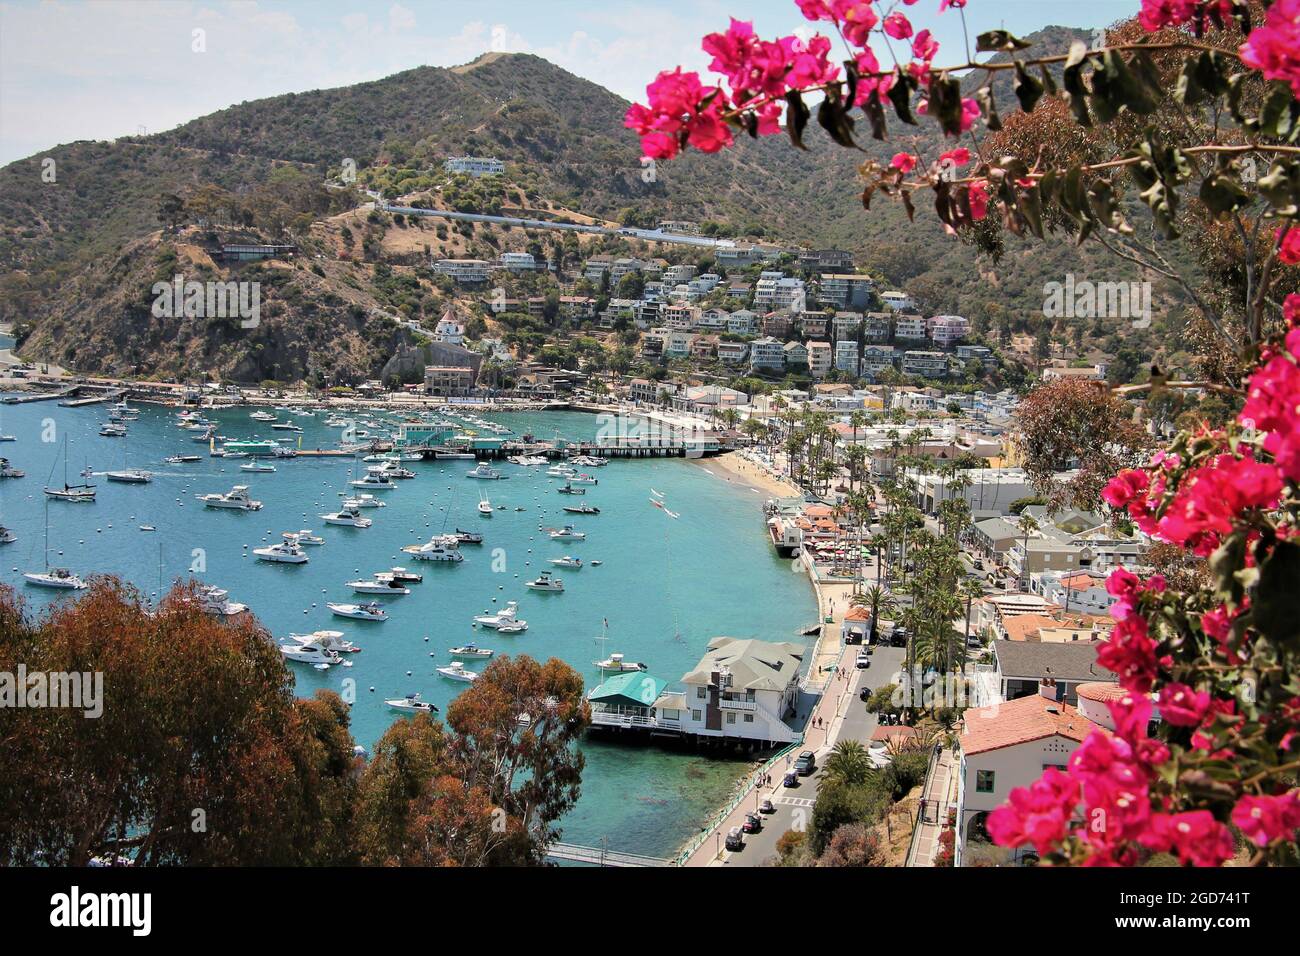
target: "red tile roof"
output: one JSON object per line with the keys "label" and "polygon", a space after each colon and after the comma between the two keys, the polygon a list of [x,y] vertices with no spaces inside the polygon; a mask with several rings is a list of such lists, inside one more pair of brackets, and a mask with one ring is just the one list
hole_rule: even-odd
{"label": "red tile roof", "polygon": [[1098,727],[1075,708],[1062,702],[1055,702],[1037,694],[984,708],[968,710],[964,717],[965,729],[961,737],[961,749],[967,755],[997,750],[1059,735],[1081,743],[1092,730]]}

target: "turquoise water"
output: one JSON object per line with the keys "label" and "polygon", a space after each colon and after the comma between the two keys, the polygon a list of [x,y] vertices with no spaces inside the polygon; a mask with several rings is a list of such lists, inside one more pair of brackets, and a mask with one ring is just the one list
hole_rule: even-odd
{"label": "turquoise water", "polygon": [[[21,572],[40,567],[46,478],[62,481],[62,440],[68,437],[69,474],[143,466],[156,474],[150,485],[111,484],[98,477],[98,501],[91,505],[49,503],[51,560],[83,575],[109,571],[151,595],[188,575],[197,553],[207,568],[194,576],[230,590],[230,599],[247,604],[275,636],[335,628],[363,647],[351,666],[322,672],[292,663],[301,695],[356,680],[353,735],[368,746],[397,718],[382,699],[418,691],[441,708],[466,687],[433,671],[449,661],[448,647],[473,639],[502,653],[561,658],[586,676],[590,688],[600,681],[592,662],[615,650],[648,664],[652,674],[674,683],[698,661],[709,639],[720,634],[786,641],[816,614],[811,588],[766,544],[757,495],[682,459],[616,461],[594,471],[600,482],[582,497],[559,495],[543,470],[498,463],[508,481],[478,481],[465,477],[472,461],[407,463],[419,476],[381,495],[388,507],[365,511],[375,524],[364,530],[325,525],[316,515],[334,508],[356,467],[350,459],[276,461],[277,474],[241,473],[238,460],[211,458],[174,423],[174,411],[145,405],[127,440],[98,436],[105,408],[66,409],[50,402],[0,407],[0,432],[18,438],[0,450],[27,478],[0,482],[0,521],[19,537],[0,551],[0,581],[18,588],[32,607],[60,598],[59,593],[22,585]],[[588,742],[582,800],[563,822],[564,840],[653,855],[670,855],[725,800],[747,763],[654,747]],[[391,619],[377,624],[332,617],[324,602],[366,600],[341,585],[399,563],[426,575],[409,596],[384,599]],[[593,435],[597,420],[579,412],[491,415],[517,431],[576,439]],[[456,527],[484,532],[485,544],[464,546],[462,564],[413,561],[398,549]],[[312,528],[328,542],[309,549],[310,564],[293,566],[256,561],[249,552],[301,528]],[[510,600],[517,600],[530,629],[516,637],[473,629],[471,617]],[[246,483],[265,507],[254,513],[207,510],[193,496],[225,490]],[[244,407],[212,413],[223,436],[297,438],[251,420]],[[561,570],[566,593],[543,595],[522,585],[566,552],[584,558],[582,570]],[[294,419],[304,427],[302,447],[332,447],[339,433],[318,417]],[[538,529],[567,522],[589,533],[583,542],[554,542]],[[564,515],[561,505],[586,501],[601,508],[600,516]],[[476,513],[480,492],[508,508],[487,519]],[[662,492],[677,521],[649,504],[650,488]],[[164,465],[167,454],[203,454],[196,464]],[[608,645],[597,642],[608,619]],[[494,553],[506,563],[494,572]]]}

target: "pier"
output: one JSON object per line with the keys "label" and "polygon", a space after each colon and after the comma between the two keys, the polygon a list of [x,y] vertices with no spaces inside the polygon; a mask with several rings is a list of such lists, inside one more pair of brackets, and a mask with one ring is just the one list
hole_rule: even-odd
{"label": "pier", "polygon": [[547,857],[552,860],[581,863],[598,866],[623,867],[663,867],[674,865],[674,861],[649,856],[611,851],[602,847],[594,847],[563,843],[555,843],[550,845],[547,851]]}

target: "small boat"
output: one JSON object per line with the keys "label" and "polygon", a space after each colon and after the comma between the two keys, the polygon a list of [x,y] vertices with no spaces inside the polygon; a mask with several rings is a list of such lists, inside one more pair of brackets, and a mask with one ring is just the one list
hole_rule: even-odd
{"label": "small boat", "polygon": [[454,661],[445,666],[436,668],[437,672],[445,677],[455,680],[471,683],[479,676],[475,673],[466,669],[461,661]]}
{"label": "small boat", "polygon": [[163,459],[164,463],[171,464],[180,464],[197,462],[201,460],[201,456],[197,455],[172,455]]}
{"label": "small boat", "polygon": [[569,464],[584,467],[602,467],[608,464],[608,459],[599,456],[589,455],[579,455],[569,459]]}
{"label": "small boat", "polygon": [[240,465],[240,470],[245,472],[262,473],[275,473],[277,469],[272,464],[256,461],[254,460]]}
{"label": "small boat", "polygon": [[483,544],[483,535],[479,533],[475,532],[464,531],[460,529],[456,529],[451,535],[461,544]]}
{"label": "small boat", "polygon": [[27,572],[22,575],[27,583],[43,587],[59,589],[85,589],[88,585],[80,577],[65,568],[48,568],[42,572]]}
{"label": "small boat", "polygon": [[414,479],[416,476],[415,472],[405,468],[399,464],[390,460],[381,466],[382,473],[391,479],[404,480]]}
{"label": "small boat", "polygon": [[0,434],[0,442],[16,442],[17,440],[16,436],[12,435],[4,434]]}
{"label": "small boat", "polygon": [[202,611],[207,614],[221,616],[236,616],[248,611],[248,605],[228,600],[228,591],[212,584],[199,584],[196,589],[196,594]]}
{"label": "small boat", "polygon": [[[516,633],[527,629],[527,622],[517,617],[518,606],[516,602],[510,601],[500,610],[494,613],[487,613],[473,618],[473,623],[491,629]],[[506,631],[507,627],[516,629],[512,631]]]}
{"label": "small boat", "polygon": [[420,583],[423,579],[423,575],[419,573],[409,571],[402,567],[394,567],[383,573],[390,576],[392,580],[405,583]]}
{"label": "small boat", "polygon": [[379,508],[386,507],[386,502],[367,492],[344,497],[343,508]]}
{"label": "small boat", "polygon": [[152,482],[154,476],[150,472],[138,469],[128,469],[119,471],[111,471],[104,474],[107,480],[113,482],[135,484],[146,484]]}
{"label": "small boat", "polygon": [[259,410],[254,412],[249,415],[250,419],[262,422],[276,422],[276,415],[274,414]]}
{"label": "small boat", "polygon": [[583,532],[576,531],[572,525],[565,525],[563,528],[551,530],[549,537],[554,540],[585,540],[586,534]]}
{"label": "small boat", "polygon": [[594,665],[603,671],[628,672],[648,670],[645,663],[625,661],[623,653],[614,653],[604,660],[593,662]]}
{"label": "small boat", "polygon": [[544,571],[535,579],[531,581],[525,582],[525,586],[533,590],[545,592],[560,592],[564,591],[564,584],[560,578],[552,575],[550,571]]}
{"label": "small boat", "polygon": [[335,630],[317,630],[308,635],[290,634],[288,639],[303,644],[313,642],[319,643],[323,648],[342,654],[359,653],[362,649],[351,641],[344,638],[343,632]]}
{"label": "small boat", "polygon": [[317,546],[325,544],[325,539],[321,536],[315,535],[311,529],[304,529],[297,532],[298,544],[306,546]]}
{"label": "small boat", "polygon": [[308,562],[309,557],[299,545],[297,533],[287,532],[282,535],[282,542],[264,548],[254,549],[253,553],[259,560],[277,563],[304,564]]}
{"label": "small boat", "polygon": [[575,473],[574,469],[562,465],[558,465],[547,470],[546,474],[551,477],[567,478],[571,478]]}
{"label": "small boat", "polygon": [[588,514],[593,515],[600,514],[600,508],[585,503],[579,506],[564,506],[562,511],[575,514]]}
{"label": "small boat", "polygon": [[504,477],[497,471],[486,461],[482,461],[472,470],[467,473],[467,477],[478,479],[493,480],[499,480]]}
{"label": "small boat", "polygon": [[343,505],[337,512],[322,514],[318,516],[328,524],[363,529],[372,526],[372,519],[363,516],[356,507],[348,507],[346,500]]}
{"label": "small boat", "polygon": [[591,485],[593,486],[598,484],[598,479],[586,473],[572,475],[569,478],[569,483],[579,485]]}
{"label": "small boat", "polygon": [[293,423],[276,421],[272,423],[270,427],[274,430],[288,431],[291,432],[300,433],[304,430],[299,426]]}
{"label": "small boat", "polygon": [[404,585],[381,572],[376,574],[370,579],[362,579],[349,582],[344,586],[351,588],[355,593],[395,595],[407,595],[412,592]]}
{"label": "small boat", "polygon": [[106,437],[125,437],[128,433],[126,425],[114,422],[110,422],[102,425],[99,431],[99,435]]}
{"label": "small boat", "polygon": [[196,496],[197,500],[204,502],[205,507],[223,509],[251,511],[261,510],[262,502],[251,499],[248,486],[236,485],[229,492],[222,494],[211,494]]}
{"label": "small boat", "polygon": [[25,472],[11,467],[8,459],[4,458],[0,458],[0,479],[7,478],[11,478],[16,479],[25,477]]}
{"label": "small boat", "polygon": [[482,515],[489,517],[491,517],[493,513],[493,507],[488,499],[484,496],[480,501],[477,507],[478,512]]}
{"label": "small boat", "polygon": [[560,558],[551,559],[549,563],[557,567],[576,569],[581,569],[583,565],[581,559],[573,556],[566,555]]}
{"label": "small boat", "polygon": [[387,613],[375,601],[364,604],[338,603],[327,603],[327,607],[337,616],[347,617],[362,620],[381,622],[387,620]]}
{"label": "small boat", "polygon": [[325,670],[332,666],[351,666],[351,662],[343,660],[337,651],[326,647],[321,642],[314,640],[293,640],[279,645],[279,649],[285,660],[310,664],[319,670]]}
{"label": "small boat", "polygon": [[411,555],[418,560],[433,561],[441,561],[457,563],[465,560],[459,550],[459,543],[453,536],[447,535],[433,537],[430,541],[422,545],[410,545],[403,547],[402,551]]}
{"label": "small boat", "polygon": [[449,653],[453,656],[472,658],[489,658],[494,654],[494,650],[480,647],[475,643],[470,641],[470,643],[449,649]]}
{"label": "small boat", "polygon": [[367,489],[386,490],[391,490],[397,487],[387,476],[381,467],[371,467],[364,478],[351,480],[349,484],[354,487]]}
{"label": "small boat", "polygon": [[413,693],[399,699],[385,699],[385,705],[395,710],[412,713],[439,713],[438,708],[430,702],[422,701],[420,693]]}
{"label": "small boat", "polygon": [[146,524],[138,526],[140,531],[147,532],[153,532],[157,530],[156,526]]}
{"label": "small boat", "polygon": [[17,540],[17,536],[12,530],[0,525],[0,544],[6,544],[15,542]]}
{"label": "small boat", "polygon": [[557,489],[557,493],[571,495],[585,495],[587,490],[583,487],[575,487],[570,483],[566,483],[564,486]]}

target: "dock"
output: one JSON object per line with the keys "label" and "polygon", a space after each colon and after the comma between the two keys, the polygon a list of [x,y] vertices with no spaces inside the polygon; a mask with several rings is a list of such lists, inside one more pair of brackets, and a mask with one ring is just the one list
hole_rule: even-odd
{"label": "dock", "polygon": [[594,847],[563,843],[554,843],[549,846],[546,855],[551,860],[581,863],[598,866],[623,867],[664,867],[673,865],[674,861],[649,856],[611,851],[602,847]]}

